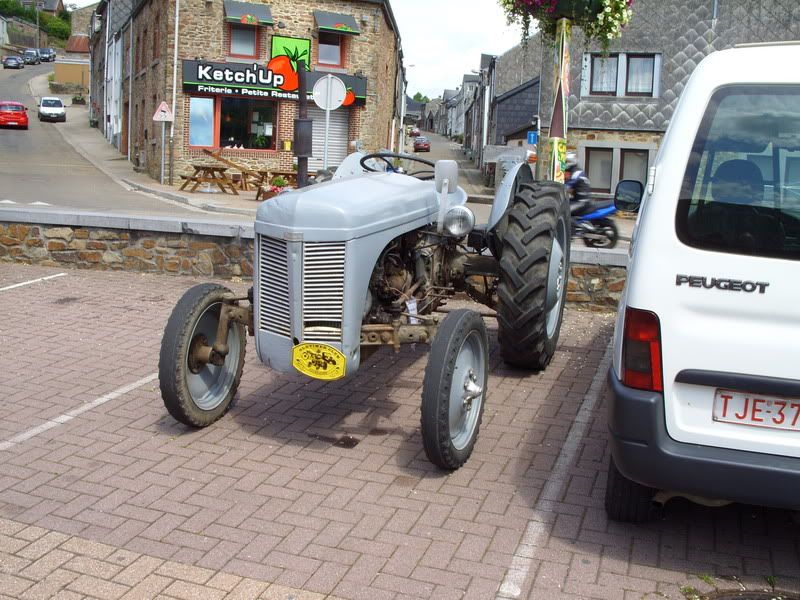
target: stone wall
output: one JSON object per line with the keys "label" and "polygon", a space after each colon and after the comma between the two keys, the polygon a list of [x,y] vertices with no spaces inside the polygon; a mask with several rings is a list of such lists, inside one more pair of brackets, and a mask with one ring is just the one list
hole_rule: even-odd
{"label": "stone wall", "polygon": [[71,22],[71,34],[85,34],[89,33],[89,29],[91,17],[92,14],[97,7],[98,3],[93,4],[77,9],[70,12]]}
{"label": "stone wall", "polygon": [[177,233],[69,226],[56,226],[15,223],[0,223],[0,262],[16,262],[46,266],[58,266],[102,270],[119,270],[141,272],[156,272],[189,275],[224,277],[252,276],[253,240],[218,236]]}
{"label": "stone wall", "polygon": [[[55,215],[46,223],[0,222],[0,262],[15,262],[38,265],[103,270],[114,270],[228,278],[253,276],[253,232],[251,227],[234,224],[207,224],[175,220],[140,219],[121,217],[71,216],[72,225],[61,224],[65,219]],[[573,250],[573,260],[568,287],[567,300],[572,306],[597,311],[614,311],[625,283],[627,258],[624,251]]]}

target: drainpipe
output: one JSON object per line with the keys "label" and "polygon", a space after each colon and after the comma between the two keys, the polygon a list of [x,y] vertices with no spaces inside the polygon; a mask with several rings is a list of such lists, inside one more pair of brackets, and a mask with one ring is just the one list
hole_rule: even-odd
{"label": "drainpipe", "polygon": [[133,17],[131,17],[130,24],[129,49],[129,65],[128,69],[129,75],[129,101],[127,121],[127,158],[129,162],[131,159],[131,136],[132,124],[131,120],[132,110],[132,89],[134,80],[133,69]]}
{"label": "drainpipe", "polygon": [[109,102],[108,98],[109,94],[108,87],[109,45],[108,43],[109,37],[111,10],[111,0],[108,1],[105,16],[105,23],[106,27],[105,38],[105,46],[104,53],[105,57],[103,79],[103,133],[108,142],[108,125]]}
{"label": "drainpipe", "polygon": [[178,46],[179,20],[179,16],[180,0],[175,0],[175,17],[174,38],[173,61],[172,101],[171,106],[173,116],[173,120],[170,124],[169,157],[169,184],[173,186],[174,156],[174,135],[176,112],[176,96],[177,74]]}

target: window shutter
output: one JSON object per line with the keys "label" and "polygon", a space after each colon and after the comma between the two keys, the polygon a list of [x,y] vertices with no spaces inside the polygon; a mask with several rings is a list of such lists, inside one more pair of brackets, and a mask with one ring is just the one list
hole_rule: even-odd
{"label": "window shutter", "polygon": [[583,56],[581,75],[581,80],[580,93],[581,97],[585,97],[589,95],[590,91],[591,71],[591,55],[586,52]]}
{"label": "window shutter", "polygon": [[656,98],[660,97],[660,76],[662,60],[662,54],[655,54],[654,59],[653,87],[653,97]]}

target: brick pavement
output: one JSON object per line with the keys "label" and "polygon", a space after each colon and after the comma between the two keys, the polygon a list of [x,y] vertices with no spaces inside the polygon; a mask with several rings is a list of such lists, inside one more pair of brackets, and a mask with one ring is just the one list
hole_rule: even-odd
{"label": "brick pavement", "polygon": [[[181,277],[69,271],[66,276],[0,293],[0,343],[8,351],[0,379],[3,396],[0,443],[75,410],[91,409],[0,452],[0,598],[244,598],[297,599],[494,598],[515,556],[525,555],[528,567],[520,598],[684,598],[689,589],[764,587],[766,576],[774,576],[779,588],[800,590],[800,529],[787,512],[736,505],[715,510],[673,500],[660,520],[642,527],[608,523],[601,506],[608,455],[602,397],[566,473],[566,493],[549,503],[540,499],[606,348],[613,324],[611,315],[568,311],[559,350],[549,370],[534,376],[505,368],[492,346],[491,390],[479,442],[467,466],[452,474],[441,474],[424,459],[419,432],[419,394],[426,357],[423,349],[376,353],[354,378],[328,384],[273,373],[258,363],[251,343],[237,405],[226,418],[205,430],[189,431],[166,415],[155,380],[100,404],[86,404],[155,373],[161,330],[178,296],[196,281]],[[0,288],[62,271],[0,264]],[[519,546],[530,520],[536,518],[541,530],[534,546]]]}

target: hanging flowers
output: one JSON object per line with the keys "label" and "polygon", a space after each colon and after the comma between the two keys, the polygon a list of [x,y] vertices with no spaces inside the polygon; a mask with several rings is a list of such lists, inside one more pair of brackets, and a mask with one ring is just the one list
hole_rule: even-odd
{"label": "hanging flowers", "polygon": [[509,23],[519,23],[523,29],[523,36],[527,38],[532,20],[538,21],[538,26],[544,36],[553,39],[555,35],[557,21],[561,18],[569,18],[573,26],[580,27],[588,40],[598,41],[605,51],[612,40],[619,38],[622,34],[622,30],[630,20],[632,13],[631,6],[634,0],[499,0],[507,15]]}

